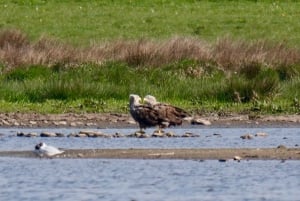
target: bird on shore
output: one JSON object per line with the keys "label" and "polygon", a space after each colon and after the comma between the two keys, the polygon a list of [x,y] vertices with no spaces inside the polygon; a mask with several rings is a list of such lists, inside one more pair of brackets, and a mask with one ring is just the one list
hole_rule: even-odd
{"label": "bird on shore", "polygon": [[183,120],[185,120],[190,121],[192,118],[190,114],[184,110],[178,107],[165,103],[158,102],[156,98],[154,96],[150,95],[146,95],[143,100],[143,102],[147,105],[152,107],[156,110],[158,110],[166,116],[166,118],[170,119],[170,126],[172,126],[181,125]]}
{"label": "bird on shore", "polygon": [[50,158],[56,155],[61,154],[65,151],[59,150],[58,148],[51,146],[45,144],[47,143],[42,142],[38,144],[35,147],[35,153],[39,155],[41,157],[45,157],[43,156]]}
{"label": "bird on shore", "polygon": [[158,126],[158,132],[161,133],[161,129],[172,126],[182,125],[182,119],[188,116],[188,113],[182,109],[175,107],[171,105],[159,103],[156,101],[155,97],[148,96],[145,100],[146,104],[141,104],[141,97],[135,94],[130,94],[129,98],[130,106],[130,113],[133,118],[139,125],[141,133],[145,129],[149,127],[153,127]]}

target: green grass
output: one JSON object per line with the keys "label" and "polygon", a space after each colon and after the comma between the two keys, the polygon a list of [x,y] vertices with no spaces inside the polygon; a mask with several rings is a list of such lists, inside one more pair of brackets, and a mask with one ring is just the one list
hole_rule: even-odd
{"label": "green grass", "polygon": [[229,36],[235,39],[245,39],[249,40],[266,39],[273,41],[285,41],[291,45],[300,45],[300,25],[298,20],[300,17],[300,2],[291,0],[283,1],[273,1],[269,0],[261,1],[229,1],[225,0],[217,1],[172,0],[134,1],[130,0],[98,1],[94,0],[88,1],[77,1],[53,0],[49,1],[39,0],[27,0],[0,1],[0,28],[16,28],[20,29],[26,33],[33,39],[37,39],[42,35],[52,36],[74,44],[89,44],[90,42],[99,41],[114,40],[120,38],[130,39],[143,38],[149,38],[162,39],[169,38],[175,35],[186,36],[195,36],[208,41],[214,41],[225,36]]}
{"label": "green grass", "polygon": [[[186,60],[158,68],[136,68],[123,63],[111,62],[101,65],[83,65],[76,68],[57,70],[57,66],[51,68],[42,66],[15,68],[0,75],[0,92],[1,100],[0,111],[37,111],[42,113],[49,112],[53,113],[62,112],[127,112],[129,94],[134,93],[144,96],[148,94],[152,94],[162,101],[172,103],[193,112],[204,113],[216,111],[221,112],[249,112],[272,113],[296,113],[300,111],[296,101],[300,99],[299,88],[299,78],[284,80],[279,80],[279,73],[273,69],[264,68],[250,79],[240,74],[229,76],[216,68],[207,70],[198,62]],[[199,64],[203,71],[200,77],[190,73],[190,67],[194,65],[194,69],[199,69]]]}
{"label": "green grass", "polygon": [[[265,113],[300,113],[300,64],[299,59],[300,35],[300,2],[291,0],[285,1],[231,1],[161,0],[145,1],[120,0],[90,1],[80,0],[74,1],[15,0],[0,2],[0,29],[15,28],[29,36],[29,40],[21,34],[12,33],[10,46],[0,40],[0,105],[0,112],[33,112],[48,113],[75,112],[128,112],[128,97],[130,93],[136,93],[142,96],[149,94],[156,96],[160,101],[172,103],[191,111],[200,113],[217,112],[221,114],[228,112]],[[104,49],[102,55],[106,58],[97,63],[97,53],[92,52],[90,43],[102,44],[108,40],[113,48]],[[180,40],[166,43],[164,51],[158,51],[160,42],[166,41],[175,36],[192,39],[188,41]],[[188,57],[196,53],[201,44],[199,41],[207,42],[209,47],[195,59]],[[71,44],[70,48],[56,41],[38,40],[43,36],[52,37]],[[90,55],[82,53],[81,47],[86,47],[91,54],[92,61],[77,55]],[[129,40],[137,41],[142,38],[147,39],[139,47],[139,41],[132,46],[124,44]],[[194,38],[198,39],[193,51],[187,53],[187,47],[191,47]],[[113,51],[126,56],[115,61]],[[123,42],[119,50],[116,41],[121,38]],[[153,39],[157,42],[149,44],[148,39]],[[239,43],[240,40],[250,42],[247,44]],[[270,42],[271,46],[265,45],[264,41]],[[18,40],[13,36],[19,36]]]}

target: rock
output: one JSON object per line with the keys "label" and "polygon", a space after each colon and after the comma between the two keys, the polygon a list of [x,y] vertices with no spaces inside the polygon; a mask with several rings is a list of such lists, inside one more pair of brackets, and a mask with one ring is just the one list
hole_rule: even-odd
{"label": "rock", "polygon": [[178,137],[175,133],[171,132],[167,132],[165,135],[167,136],[165,137]]}
{"label": "rock", "polygon": [[38,124],[37,123],[36,121],[29,121],[29,124],[34,125]]}
{"label": "rock", "polygon": [[24,137],[25,135],[25,133],[21,132],[17,132],[17,136],[20,137]]}
{"label": "rock", "polygon": [[21,132],[17,132],[17,136],[20,137],[36,137],[39,135],[37,133],[33,132],[27,133]]}
{"label": "rock", "polygon": [[165,133],[162,129],[159,133],[159,130],[155,130],[151,136],[154,137],[166,137],[165,134]]}
{"label": "rock", "polygon": [[56,133],[56,137],[64,137],[64,134],[60,133]]}
{"label": "rock", "polygon": [[240,162],[242,159],[240,156],[235,156],[234,155],[233,160]]}
{"label": "rock", "polygon": [[73,136],[75,137],[88,137],[88,135],[83,133],[78,133]]}
{"label": "rock", "polygon": [[184,133],[181,137],[200,137],[200,135],[191,133],[192,132],[188,132]]}
{"label": "rock", "polygon": [[217,133],[214,133],[213,136],[222,137],[222,135]]}
{"label": "rock", "polygon": [[70,125],[72,127],[76,127],[78,125],[74,122],[71,122]]}
{"label": "rock", "polygon": [[56,133],[52,132],[42,132],[40,135],[40,137],[56,137],[57,136]]}
{"label": "rock", "polygon": [[255,137],[264,137],[268,136],[268,134],[264,132],[259,132],[255,134]]}
{"label": "rock", "polygon": [[88,122],[87,121],[86,126],[91,127],[92,126],[96,126],[96,123]]}
{"label": "rock", "polygon": [[135,133],[127,135],[127,137],[131,137],[142,138],[148,138],[149,136],[143,131],[136,131]]}
{"label": "rock", "polygon": [[115,138],[119,138],[124,137],[126,136],[122,134],[117,132],[118,133],[116,133],[112,136]]}
{"label": "rock", "polygon": [[127,123],[130,124],[135,124],[137,123],[133,120],[128,120]]}
{"label": "rock", "polygon": [[245,139],[253,139],[253,135],[251,134],[246,134],[241,136],[240,137],[240,138]]}
{"label": "rock", "polygon": [[29,132],[31,133],[25,134],[25,137],[37,137],[38,135],[38,134],[34,132]]}
{"label": "rock", "polygon": [[81,153],[78,153],[77,156],[79,158],[81,158],[85,156]]}
{"label": "rock", "polygon": [[2,121],[3,125],[9,126],[11,124],[9,122],[3,119]]}
{"label": "rock", "polygon": [[66,126],[67,124],[67,122],[65,121],[60,121],[56,122],[53,122],[54,125],[59,126]]}
{"label": "rock", "polygon": [[71,133],[66,136],[68,137],[75,137],[77,133]]}
{"label": "rock", "polygon": [[85,130],[81,131],[80,130],[79,134],[84,134],[89,137],[110,137],[110,136],[103,133],[99,131]]}
{"label": "rock", "polygon": [[277,149],[287,149],[287,147],[283,145],[279,145],[278,147],[277,145]]}
{"label": "rock", "polygon": [[211,122],[207,120],[198,118],[197,119],[193,119],[191,120],[191,124],[196,125],[207,125],[205,126],[211,125]]}
{"label": "rock", "polygon": [[226,162],[228,160],[226,159],[220,159],[217,161],[222,162]]}

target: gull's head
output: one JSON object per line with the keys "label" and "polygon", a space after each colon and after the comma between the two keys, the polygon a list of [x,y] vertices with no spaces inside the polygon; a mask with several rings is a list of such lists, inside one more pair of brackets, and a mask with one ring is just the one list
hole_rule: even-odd
{"label": "gull's head", "polygon": [[138,95],[134,94],[130,94],[129,99],[130,105],[139,105],[141,101],[141,97]]}
{"label": "gull's head", "polygon": [[146,95],[143,100],[145,104],[152,105],[154,105],[158,103],[155,97],[151,95]]}
{"label": "gull's head", "polygon": [[42,142],[40,143],[35,146],[35,150],[39,150],[46,146],[46,144]]}

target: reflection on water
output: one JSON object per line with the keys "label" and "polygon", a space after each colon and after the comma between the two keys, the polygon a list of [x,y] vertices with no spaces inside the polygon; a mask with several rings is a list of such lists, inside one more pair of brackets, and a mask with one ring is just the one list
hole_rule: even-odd
{"label": "reflection on water", "polygon": [[[29,138],[25,137],[16,137],[16,132],[21,131],[26,133],[33,132],[40,133],[43,131],[57,132],[62,133],[66,136],[71,133],[77,132],[81,129],[12,129],[0,129],[0,133],[3,134],[0,138],[0,150],[29,150],[33,149],[34,145],[42,141],[50,145],[67,149],[80,148],[216,148],[229,148],[227,147],[235,148],[246,147],[250,148],[261,147],[266,147],[271,148],[280,145],[284,145],[288,147],[296,147],[300,146],[300,128],[204,128],[206,129],[188,128],[170,129],[168,130],[180,135],[186,132],[190,132],[201,135],[200,137],[188,138],[85,138],[65,137],[59,138],[49,137],[51,138],[33,137]],[[93,129],[101,132],[112,135],[116,133],[129,134],[134,133],[137,129]],[[255,137],[251,140],[244,140],[240,138],[240,136],[248,133],[255,134],[259,132],[264,132],[269,135],[266,137]],[[147,133],[152,133],[154,129],[146,129]]]}
{"label": "reflection on water", "polygon": [[300,161],[289,161],[283,162],[275,160],[265,161],[241,161],[240,163],[232,161],[222,163],[215,160],[200,161],[188,160],[140,160],[88,159],[48,159],[0,158],[0,194],[1,200],[100,200],[168,200],[222,200],[226,201],[241,200],[299,200],[300,196]]}

